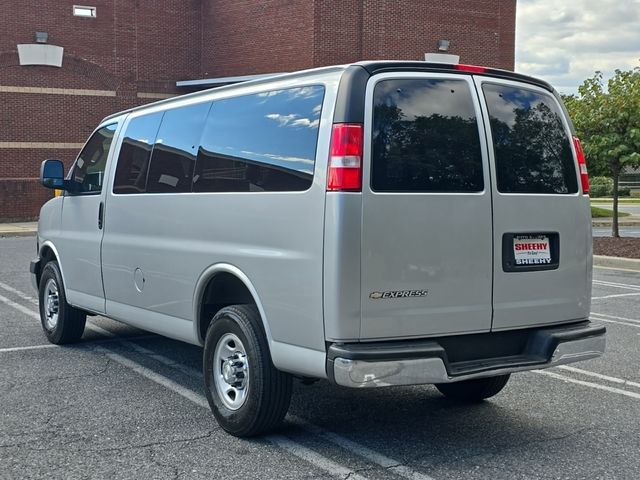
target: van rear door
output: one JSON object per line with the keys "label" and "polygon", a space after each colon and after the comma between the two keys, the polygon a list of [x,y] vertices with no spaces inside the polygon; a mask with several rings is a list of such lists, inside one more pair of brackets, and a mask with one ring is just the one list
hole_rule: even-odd
{"label": "van rear door", "polygon": [[363,207],[361,274],[362,282],[360,339],[405,338],[466,332],[486,332],[491,328],[492,251],[491,193],[487,149],[479,104],[472,76],[452,74],[396,72],[376,75],[369,81],[366,95],[364,156],[362,193]]}
{"label": "van rear door", "polygon": [[481,99],[490,146],[489,153],[492,167],[494,257],[493,330],[499,330],[556,323],[587,318],[590,310],[591,263],[591,222],[588,196],[582,194],[569,124],[557,99],[547,90],[524,83],[477,76],[475,80]]}

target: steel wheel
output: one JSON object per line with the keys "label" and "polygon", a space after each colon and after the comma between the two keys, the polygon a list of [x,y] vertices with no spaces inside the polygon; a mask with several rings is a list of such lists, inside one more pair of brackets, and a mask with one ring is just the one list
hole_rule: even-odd
{"label": "steel wheel", "polygon": [[59,312],[59,296],[58,287],[54,278],[49,278],[44,289],[44,304],[45,326],[49,331],[53,331],[58,324]]}
{"label": "steel wheel", "polygon": [[217,394],[225,406],[230,410],[238,410],[245,402],[247,398],[249,388],[249,366],[244,345],[236,335],[231,333],[227,333],[220,338],[216,346],[213,358],[214,365],[212,370]]}

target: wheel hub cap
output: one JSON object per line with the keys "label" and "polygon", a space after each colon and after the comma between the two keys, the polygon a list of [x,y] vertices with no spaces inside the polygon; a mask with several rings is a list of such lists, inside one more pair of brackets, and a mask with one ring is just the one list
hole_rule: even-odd
{"label": "wheel hub cap", "polygon": [[216,346],[213,362],[214,362],[213,376],[216,393],[225,406],[231,410],[237,410],[245,403],[249,386],[249,366],[244,345],[235,334],[227,333],[220,338]]}
{"label": "wheel hub cap", "polygon": [[45,285],[43,301],[45,327],[50,331],[54,329],[58,323],[59,311],[59,296],[57,284],[54,279],[49,279]]}

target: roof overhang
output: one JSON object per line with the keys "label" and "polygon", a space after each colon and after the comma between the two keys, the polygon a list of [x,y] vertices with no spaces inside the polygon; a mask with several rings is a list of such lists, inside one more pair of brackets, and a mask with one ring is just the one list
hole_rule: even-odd
{"label": "roof overhang", "polygon": [[267,74],[263,74],[239,76],[220,77],[216,78],[192,80],[176,81],[176,87],[180,88],[195,89],[200,89],[213,88],[231,84],[239,83],[281,75],[283,73],[271,73]]}

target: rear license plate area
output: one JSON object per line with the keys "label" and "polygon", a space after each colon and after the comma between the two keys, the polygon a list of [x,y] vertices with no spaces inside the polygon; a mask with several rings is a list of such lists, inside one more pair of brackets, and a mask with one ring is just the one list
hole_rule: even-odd
{"label": "rear license plate area", "polygon": [[559,265],[559,234],[556,232],[527,232],[523,233],[507,233],[503,234],[502,248],[503,266],[503,271],[508,272],[537,271],[540,270],[550,270],[557,269]]}

